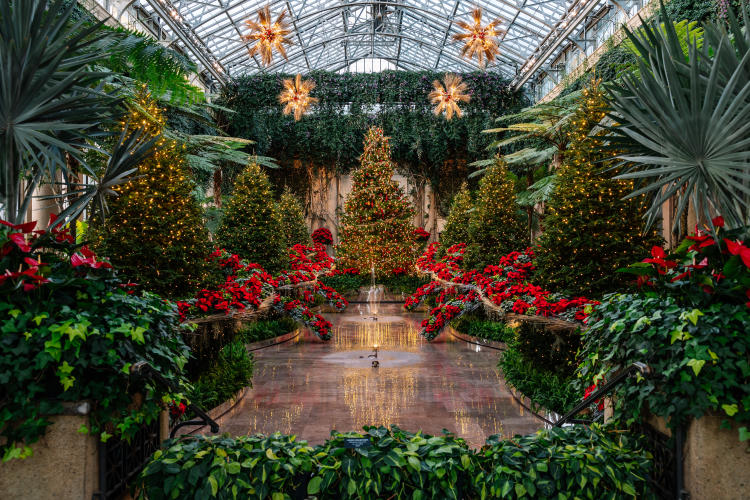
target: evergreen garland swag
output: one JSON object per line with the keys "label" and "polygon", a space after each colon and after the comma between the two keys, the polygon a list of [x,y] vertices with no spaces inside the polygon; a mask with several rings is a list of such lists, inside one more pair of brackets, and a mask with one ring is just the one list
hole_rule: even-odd
{"label": "evergreen garland swag", "polygon": [[[210,279],[210,265],[205,261],[211,251],[208,234],[203,218],[203,210],[193,195],[194,187],[185,159],[184,148],[174,141],[161,138],[157,142],[154,154],[139,165],[137,177],[127,183],[113,188],[117,195],[109,201],[109,215],[106,221],[97,218],[93,220],[89,236],[92,246],[101,255],[106,256],[122,275],[146,289],[168,297],[181,297],[206,284]],[[155,137],[161,134],[165,125],[164,110],[158,106],[149,93],[143,91],[136,96],[128,121],[141,124],[149,135]]]}
{"label": "evergreen garland swag", "polygon": [[377,276],[389,275],[395,270],[411,270],[417,251],[417,245],[412,222],[414,210],[396,181],[392,179],[394,168],[390,158],[390,146],[381,128],[373,127],[368,131],[364,141],[364,151],[361,158],[361,167],[354,171],[352,190],[345,203],[345,213],[342,218],[338,254],[341,268],[357,268],[362,274],[369,273],[373,267]]}
{"label": "evergreen garland swag", "polygon": [[599,80],[592,80],[583,91],[580,106],[573,119],[574,126],[570,133],[570,144],[563,163],[558,172],[558,184],[549,201],[543,222],[545,230],[538,240],[539,247],[536,260],[537,269],[534,282],[543,287],[564,293],[597,297],[604,293],[621,289],[630,279],[629,275],[615,271],[641,259],[653,246],[661,243],[661,239],[654,231],[642,234],[644,207],[642,198],[623,200],[633,189],[633,181],[613,179],[618,172],[611,170],[612,161],[602,161],[612,156],[612,152],[603,150],[602,138],[603,132],[591,134],[605,116],[607,105],[604,91]]}
{"label": "evergreen garland swag", "polygon": [[225,206],[222,221],[216,233],[218,245],[248,261],[259,264],[270,273],[276,273],[284,268],[288,258],[286,242],[279,210],[274,200],[269,178],[257,163],[252,163],[236,178],[233,195]]}

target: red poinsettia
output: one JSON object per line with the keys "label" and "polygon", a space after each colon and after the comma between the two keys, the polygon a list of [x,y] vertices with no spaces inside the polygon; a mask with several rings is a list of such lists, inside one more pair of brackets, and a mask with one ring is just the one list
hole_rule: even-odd
{"label": "red poinsettia", "polygon": [[329,245],[333,244],[333,239],[331,231],[326,228],[322,227],[314,230],[311,237],[314,243],[317,243],[323,245]]}

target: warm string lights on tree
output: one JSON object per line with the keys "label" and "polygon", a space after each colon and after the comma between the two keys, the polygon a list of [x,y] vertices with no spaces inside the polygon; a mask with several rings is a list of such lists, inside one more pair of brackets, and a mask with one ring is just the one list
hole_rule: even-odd
{"label": "warm string lights on tree", "polygon": [[[174,296],[203,285],[208,274],[208,266],[205,260],[210,250],[201,207],[193,195],[194,188],[185,159],[185,146],[160,136],[153,155],[138,166],[138,175],[127,183],[113,188],[117,195],[109,203],[109,215],[106,221],[92,220],[89,237],[99,253],[108,257],[126,278],[141,285],[145,289],[155,291],[168,296]],[[121,128],[131,130],[137,126],[143,128],[149,136],[158,136],[162,132],[166,122],[164,112],[151,97],[144,87],[136,97],[128,115],[121,124]]]}
{"label": "warm string lights on tree", "polygon": [[282,230],[287,247],[291,247],[298,244],[309,245],[311,240],[307,227],[305,223],[304,212],[301,203],[287,186],[281,196],[278,205],[278,209]]}
{"label": "warm string lights on tree", "polygon": [[250,32],[242,37],[245,41],[254,42],[254,45],[250,48],[249,53],[251,58],[260,53],[262,63],[267,66],[271,64],[274,51],[280,52],[283,58],[288,60],[287,54],[284,46],[294,44],[288,36],[291,32],[289,25],[285,19],[287,11],[283,10],[272,23],[270,4],[257,11],[257,21],[250,20],[244,21]]}
{"label": "warm string lights on tree", "polygon": [[492,62],[499,53],[498,37],[505,32],[497,28],[502,22],[501,18],[495,19],[485,26],[482,26],[482,9],[479,6],[472,11],[473,24],[463,21],[457,21],[456,24],[465,31],[453,36],[453,40],[465,43],[460,53],[462,57],[468,57],[470,59],[477,58],[480,67],[484,67],[487,63]]}
{"label": "warm string lights on tree", "polygon": [[310,92],[315,88],[315,83],[311,80],[302,80],[301,74],[297,74],[294,79],[283,79],[283,89],[279,96],[279,102],[285,105],[283,111],[284,115],[293,114],[295,121],[299,121],[304,113],[305,114],[311,105],[317,103],[318,99],[310,96]]}
{"label": "warm string lights on tree", "polygon": [[467,266],[482,270],[486,265],[495,265],[500,257],[513,251],[528,246],[528,241],[523,220],[519,215],[514,183],[504,162],[498,159],[496,163],[488,168],[480,181],[474,210],[470,214],[468,231],[469,239],[465,258]]}
{"label": "warm string lights on tree", "polygon": [[339,268],[357,268],[362,273],[369,274],[373,267],[377,276],[387,275],[397,268],[411,269],[418,249],[412,221],[414,211],[403,191],[393,179],[394,167],[390,159],[390,147],[382,129],[374,127],[367,132],[360,167],[354,171],[352,190],[345,203],[345,209],[339,234],[341,243],[338,248]]}
{"label": "warm string lights on tree", "polygon": [[216,233],[218,244],[230,252],[241,256],[251,262],[259,264],[268,271],[274,273],[285,267],[287,258],[286,243],[280,213],[274,198],[269,178],[257,163],[251,163],[236,179],[232,198],[224,207],[222,222]]}
{"label": "warm string lights on tree", "polygon": [[428,96],[432,104],[436,105],[434,112],[436,116],[444,112],[447,120],[450,120],[455,113],[460,119],[462,112],[458,104],[462,102],[467,104],[470,100],[467,84],[463,82],[459,76],[450,73],[445,75],[444,80],[444,85],[436,79],[433,83],[434,90]]}
{"label": "warm string lights on tree", "polygon": [[555,291],[596,295],[619,289],[630,277],[616,271],[638,260],[661,240],[654,232],[644,235],[642,231],[645,208],[642,198],[623,200],[633,189],[633,181],[613,179],[618,171],[612,169],[612,163],[604,160],[613,156],[612,152],[604,148],[602,131],[592,134],[606,114],[608,104],[600,80],[593,80],[582,92],[580,105],[573,118],[573,125],[569,133],[570,142],[562,165],[558,170],[559,181],[549,201],[544,222],[545,231],[538,241],[540,248],[537,254],[537,283]]}

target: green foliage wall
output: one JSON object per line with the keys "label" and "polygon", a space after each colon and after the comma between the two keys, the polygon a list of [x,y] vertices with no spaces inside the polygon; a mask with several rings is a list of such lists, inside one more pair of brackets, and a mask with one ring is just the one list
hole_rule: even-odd
{"label": "green foliage wall", "polygon": [[381,126],[390,138],[393,158],[400,168],[425,176],[434,184],[438,184],[442,166],[447,160],[462,159],[473,161],[486,156],[485,148],[493,139],[480,131],[490,127],[494,118],[520,106],[524,102],[521,95],[510,91],[507,80],[494,73],[478,72],[461,75],[471,91],[471,102],[463,106],[466,113],[463,118],[448,121],[442,116],[434,116],[427,97],[432,88],[432,80],[443,78],[443,73],[391,71],[373,74],[343,74],[317,71],[305,76],[317,84],[311,95],[320,99],[320,104],[298,122],[282,114],[282,108],[277,101],[282,79],[292,75],[260,74],[240,78],[223,89],[219,102],[237,112],[228,118],[230,135],[257,140],[256,153],[275,157],[285,168],[296,158],[327,168],[347,171],[356,165],[362,152],[361,139],[371,125]]}

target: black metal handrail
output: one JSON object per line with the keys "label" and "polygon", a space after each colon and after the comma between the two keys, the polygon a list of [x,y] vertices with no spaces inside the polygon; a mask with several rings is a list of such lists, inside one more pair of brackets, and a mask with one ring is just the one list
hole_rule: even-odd
{"label": "black metal handrail", "polygon": [[554,427],[560,427],[567,423],[574,423],[573,418],[582,411],[590,407],[595,402],[610,392],[632,374],[637,372],[645,376],[651,374],[651,369],[646,364],[639,362],[635,362],[628,367],[614,375],[610,380],[596,390],[554,423]]}
{"label": "black metal handrail", "polygon": [[[201,407],[189,402],[186,408],[200,418],[181,422],[171,429],[169,437],[173,438],[179,428],[190,426],[203,426],[208,425],[212,433],[219,433],[219,426]],[[179,392],[179,389],[171,382],[165,378],[148,363],[144,361],[140,361],[131,366],[131,374],[137,375],[146,376],[175,392]]]}

